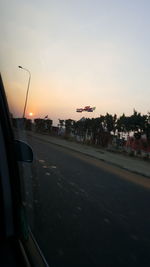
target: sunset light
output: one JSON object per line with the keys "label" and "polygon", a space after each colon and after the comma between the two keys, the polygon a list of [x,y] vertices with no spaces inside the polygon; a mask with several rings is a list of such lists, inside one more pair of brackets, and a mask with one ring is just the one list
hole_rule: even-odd
{"label": "sunset light", "polygon": [[[16,0],[14,4],[9,2],[9,13],[5,1],[3,5],[4,13],[2,20],[4,26],[2,33],[4,37],[1,46],[1,69],[3,69],[3,78],[9,99],[10,111],[17,117],[21,117],[23,112],[26,98],[28,85],[30,77],[25,69],[32,75],[27,102],[27,111],[31,106],[33,111],[25,113],[31,118],[36,114],[36,117],[44,117],[46,113],[53,121],[54,125],[58,125],[58,118],[79,120],[83,114],[82,112],[76,112],[76,108],[84,107],[89,105],[97,109],[93,112],[84,113],[85,117],[97,117],[101,114],[111,113],[119,116],[123,113],[130,115],[134,108],[142,113],[146,113],[149,109],[149,91],[150,83],[149,79],[150,67],[150,58],[149,47],[150,43],[149,32],[150,19],[149,18],[149,10],[150,6],[149,1],[140,2],[137,6],[135,0],[131,1],[95,1],[94,6],[92,1],[77,1],[59,1],[60,5],[53,1],[45,1],[46,5],[40,4],[39,0],[35,6],[34,1],[23,1],[24,9],[20,1]],[[28,13],[28,21],[26,19]],[[140,25],[138,22],[140,17]]]}
{"label": "sunset light", "polygon": [[1,0],[0,5],[0,29],[1,33],[0,54],[0,209],[1,251],[0,266],[20,265],[44,266],[66,266],[73,267],[77,266],[150,267],[150,187],[150,0],[13,0]]}

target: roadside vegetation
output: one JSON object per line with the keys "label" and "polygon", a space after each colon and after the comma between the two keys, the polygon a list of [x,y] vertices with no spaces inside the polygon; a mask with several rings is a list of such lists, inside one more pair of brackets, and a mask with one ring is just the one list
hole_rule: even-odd
{"label": "roadside vegetation", "polygon": [[143,153],[143,157],[149,157],[150,151],[150,113],[143,115],[135,110],[131,116],[127,116],[123,113],[119,118],[115,113],[114,115],[107,113],[96,118],[84,118],[84,117],[77,121],[70,119],[63,120],[59,118],[59,123],[57,127],[53,125],[53,120],[46,118],[43,119],[39,118],[34,119],[34,121],[27,119],[16,118],[12,118],[14,128],[15,127],[25,129],[31,131],[53,135],[72,140],[86,144],[99,146],[105,148],[112,150],[125,151],[132,155],[140,155]]}

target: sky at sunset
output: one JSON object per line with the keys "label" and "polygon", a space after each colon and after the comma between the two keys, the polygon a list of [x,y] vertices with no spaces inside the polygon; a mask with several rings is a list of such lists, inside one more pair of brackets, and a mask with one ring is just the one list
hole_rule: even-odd
{"label": "sky at sunset", "polygon": [[[56,126],[58,118],[63,119],[69,118],[78,120],[82,117],[96,117],[107,112],[120,115],[124,112],[127,114],[132,114],[134,108],[143,113],[150,112],[150,0],[144,0],[45,0],[12,0],[14,1],[2,0],[0,6],[0,28],[1,32],[0,61],[0,69],[6,90],[11,112],[16,116],[22,116],[28,80],[28,73],[24,70],[18,68],[17,66],[20,65],[30,70],[31,74],[31,81],[27,108],[26,114],[33,113],[33,118],[38,117],[44,118],[47,114],[53,121]],[[89,105],[97,109],[92,113],[76,113],[76,108],[80,108]]]}

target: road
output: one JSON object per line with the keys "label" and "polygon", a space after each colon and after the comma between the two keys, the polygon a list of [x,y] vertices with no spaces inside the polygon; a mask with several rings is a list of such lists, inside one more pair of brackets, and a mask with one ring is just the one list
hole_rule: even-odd
{"label": "road", "polygon": [[[50,266],[92,266],[137,266],[150,266],[150,183],[148,179],[128,172],[100,161],[70,150],[39,140],[35,138],[28,140],[34,151],[35,158],[32,170],[27,163],[24,163],[26,200],[24,204],[27,206],[30,224],[34,234]],[[143,185],[137,182],[143,178]]]}

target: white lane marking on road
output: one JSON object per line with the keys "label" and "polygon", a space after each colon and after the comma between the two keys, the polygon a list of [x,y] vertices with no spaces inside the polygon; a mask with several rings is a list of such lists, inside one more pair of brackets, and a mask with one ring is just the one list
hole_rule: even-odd
{"label": "white lane marking on road", "polygon": [[41,163],[44,163],[46,161],[42,160],[37,160]]}
{"label": "white lane marking on road", "polygon": [[46,172],[45,175],[49,176],[52,175],[48,172]]}
{"label": "white lane marking on road", "polygon": [[50,168],[55,169],[58,167],[52,165],[51,167],[50,165]]}

